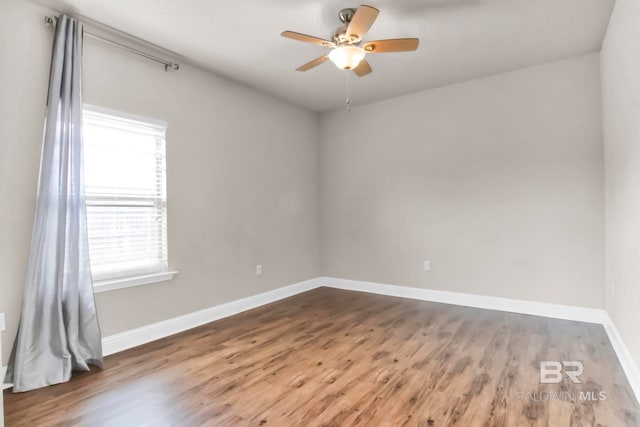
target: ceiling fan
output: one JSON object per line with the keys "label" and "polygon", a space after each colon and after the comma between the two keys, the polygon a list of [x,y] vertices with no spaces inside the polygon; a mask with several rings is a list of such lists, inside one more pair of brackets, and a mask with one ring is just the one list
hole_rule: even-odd
{"label": "ceiling fan", "polygon": [[284,37],[333,49],[328,54],[313,60],[297,68],[296,71],[307,71],[329,60],[339,68],[345,70],[352,70],[357,76],[362,77],[372,72],[371,66],[364,58],[367,53],[378,53],[414,51],[418,48],[419,38],[409,38],[391,39],[363,42],[364,37],[378,16],[380,10],[367,5],[362,5],[356,9],[350,8],[342,9],[339,13],[339,18],[343,25],[335,30],[332,36],[332,41],[292,31],[285,31],[280,34]]}

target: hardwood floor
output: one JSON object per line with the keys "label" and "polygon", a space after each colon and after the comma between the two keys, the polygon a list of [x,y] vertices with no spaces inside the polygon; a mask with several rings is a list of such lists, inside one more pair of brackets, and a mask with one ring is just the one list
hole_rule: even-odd
{"label": "hardwood floor", "polygon": [[[68,383],[22,394],[4,393],[7,426],[281,426],[640,426],[640,410],[602,326],[331,289],[321,288],[105,358],[106,370],[78,374]],[[580,361],[585,365],[578,385],[566,378],[559,384],[539,384],[539,365],[541,360]],[[603,391],[607,400],[592,400]]]}

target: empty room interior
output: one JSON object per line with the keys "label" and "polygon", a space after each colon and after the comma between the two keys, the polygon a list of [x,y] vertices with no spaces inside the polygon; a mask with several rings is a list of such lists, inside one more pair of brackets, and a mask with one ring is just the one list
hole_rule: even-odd
{"label": "empty room interior", "polygon": [[0,0],[0,291],[1,426],[640,426],[640,1],[634,0],[381,0],[360,4],[342,0],[217,2],[161,0]]}

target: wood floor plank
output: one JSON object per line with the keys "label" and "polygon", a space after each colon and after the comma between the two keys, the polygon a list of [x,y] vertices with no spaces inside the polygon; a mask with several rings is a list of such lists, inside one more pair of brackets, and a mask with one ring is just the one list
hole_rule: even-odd
{"label": "wood floor plank", "polygon": [[[640,426],[640,409],[602,326],[597,325],[331,289],[321,288],[105,358],[106,369],[75,375],[71,382],[27,393],[5,393],[6,426],[411,426],[428,427],[451,426]],[[539,384],[539,365],[544,360],[560,361],[577,360],[585,365],[580,385],[565,377],[560,384]],[[604,391],[607,400],[593,399]]]}

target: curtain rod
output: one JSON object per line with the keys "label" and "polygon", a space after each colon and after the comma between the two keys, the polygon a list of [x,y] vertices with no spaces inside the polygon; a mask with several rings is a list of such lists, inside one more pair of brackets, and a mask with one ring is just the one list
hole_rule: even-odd
{"label": "curtain rod", "polygon": [[[104,43],[127,51],[133,53],[164,65],[166,71],[170,68],[174,70],[179,70],[180,65],[177,63],[170,62],[149,54],[145,52],[138,50],[126,45],[115,41],[104,38],[95,34],[83,30],[84,35]],[[50,16],[46,16],[44,22],[48,25],[55,25],[57,21],[57,17]]]}

